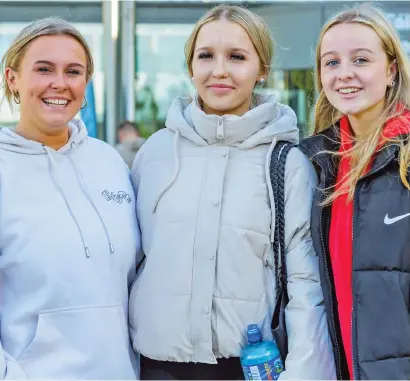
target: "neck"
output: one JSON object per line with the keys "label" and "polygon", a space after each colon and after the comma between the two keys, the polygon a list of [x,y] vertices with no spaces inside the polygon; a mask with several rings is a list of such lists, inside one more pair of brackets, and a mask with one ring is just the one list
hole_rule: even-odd
{"label": "neck", "polygon": [[15,132],[20,135],[29,140],[36,141],[55,150],[57,150],[64,146],[69,140],[69,130],[68,126],[60,128],[56,128],[53,134],[49,134],[43,131],[43,129],[39,128],[32,122],[25,122],[21,119],[16,127]]}
{"label": "neck", "polygon": [[370,132],[374,130],[376,124],[380,118],[383,112],[384,106],[384,99],[371,108],[361,113],[354,115],[349,115],[348,119],[354,134],[357,138],[366,137]]}

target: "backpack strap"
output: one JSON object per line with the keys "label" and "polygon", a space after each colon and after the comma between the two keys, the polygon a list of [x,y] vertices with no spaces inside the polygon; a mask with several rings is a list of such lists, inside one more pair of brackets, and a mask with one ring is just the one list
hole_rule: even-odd
{"label": "backpack strap", "polygon": [[294,145],[285,141],[279,141],[272,152],[270,170],[270,177],[272,185],[275,207],[275,224],[273,248],[274,254],[274,260],[277,292],[283,288],[286,283],[286,272],[285,249],[285,198],[284,194],[285,182],[285,167],[287,156],[290,150]]}
{"label": "backpack strap", "polygon": [[274,256],[276,296],[276,302],[271,325],[272,333],[281,354],[282,360],[284,361],[288,352],[286,324],[285,319],[285,309],[289,300],[287,290],[287,277],[285,251],[285,167],[288,153],[295,145],[285,141],[279,141],[276,145],[272,152],[270,167],[270,178],[273,192],[275,208],[275,224],[273,248]]}

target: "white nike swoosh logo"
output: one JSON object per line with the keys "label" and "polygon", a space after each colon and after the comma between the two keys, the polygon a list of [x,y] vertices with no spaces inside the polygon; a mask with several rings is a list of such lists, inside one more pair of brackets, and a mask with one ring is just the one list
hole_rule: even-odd
{"label": "white nike swoosh logo", "polygon": [[384,219],[384,223],[387,225],[389,225],[401,220],[405,218],[410,216],[410,213],[408,213],[406,214],[392,218],[389,218],[387,213]]}

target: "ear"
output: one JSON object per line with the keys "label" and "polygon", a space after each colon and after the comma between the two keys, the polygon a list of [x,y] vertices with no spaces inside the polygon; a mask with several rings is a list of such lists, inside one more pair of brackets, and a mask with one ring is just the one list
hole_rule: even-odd
{"label": "ear", "polygon": [[18,91],[17,87],[18,77],[18,73],[9,67],[6,67],[5,72],[5,78],[7,82],[7,84],[11,92],[13,93],[16,91]]}
{"label": "ear", "polygon": [[257,78],[257,83],[259,83],[263,78],[266,82],[266,79],[268,75],[268,70],[265,68],[261,68],[261,69]]}
{"label": "ear", "polygon": [[389,83],[391,83],[395,80],[397,73],[398,65],[396,59],[389,65],[388,73]]}

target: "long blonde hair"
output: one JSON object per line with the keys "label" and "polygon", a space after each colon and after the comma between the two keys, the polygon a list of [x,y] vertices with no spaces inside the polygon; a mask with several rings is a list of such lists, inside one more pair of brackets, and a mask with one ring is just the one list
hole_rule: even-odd
{"label": "long blonde hair", "polygon": [[222,4],[213,8],[200,18],[194,28],[185,45],[185,52],[186,62],[190,76],[193,77],[192,64],[197,36],[202,26],[210,22],[224,19],[239,24],[248,34],[258,54],[262,68],[269,74],[272,59],[274,51],[273,44],[273,38],[267,25],[263,19],[245,8],[233,5]]}
{"label": "long blonde hair", "polygon": [[[371,133],[363,139],[356,139],[354,148],[346,153],[351,159],[352,166],[351,170],[343,181],[343,185],[339,190],[334,192],[327,197],[324,203],[329,203],[342,194],[348,194],[348,200],[352,199],[358,181],[365,171],[372,157],[377,150],[380,140],[383,136],[383,127],[388,120],[401,114],[403,109],[410,109],[410,65],[399,38],[392,25],[382,11],[373,5],[366,4],[340,12],[329,20],[324,26],[321,31],[316,49],[316,63],[315,78],[319,95],[315,105],[314,134],[319,133],[332,126],[339,121],[342,115],[329,101],[326,96],[321,81],[321,61],[320,50],[323,37],[332,27],[339,24],[354,23],[361,24],[369,27],[376,32],[380,39],[390,65],[396,62],[397,70],[393,86],[386,89],[385,104],[384,110]],[[410,145],[403,140],[395,139],[396,143],[400,145],[400,176],[404,185],[410,189],[410,185],[407,178],[407,170],[410,164]]]}
{"label": "long blonde hair", "polygon": [[1,86],[4,92],[4,97],[8,102],[11,108],[13,105],[13,94],[7,84],[5,76],[5,69],[8,67],[18,72],[25,53],[30,43],[35,39],[41,36],[66,35],[72,37],[80,43],[84,49],[87,61],[86,76],[87,82],[91,77],[94,70],[94,66],[91,51],[85,39],[79,31],[72,25],[64,19],[53,17],[37,20],[25,27],[18,35],[4,54],[0,64],[1,72]]}

